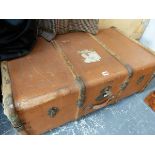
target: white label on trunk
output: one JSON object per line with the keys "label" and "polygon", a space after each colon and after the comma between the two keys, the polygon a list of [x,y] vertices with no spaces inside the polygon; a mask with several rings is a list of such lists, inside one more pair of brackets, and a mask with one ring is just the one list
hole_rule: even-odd
{"label": "white label on trunk", "polygon": [[102,74],[104,76],[108,76],[109,74],[109,72],[107,71],[103,71]]}
{"label": "white label on trunk", "polygon": [[87,63],[97,62],[100,61],[101,58],[97,52],[93,50],[83,50],[81,51],[80,52],[81,56],[84,58],[84,62]]}

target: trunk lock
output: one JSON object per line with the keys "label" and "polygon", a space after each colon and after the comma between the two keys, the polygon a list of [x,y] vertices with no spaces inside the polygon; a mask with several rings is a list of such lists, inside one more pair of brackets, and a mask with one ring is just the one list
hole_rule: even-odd
{"label": "trunk lock", "polygon": [[109,86],[105,88],[100,91],[100,94],[97,98],[96,96],[96,101],[100,102],[101,101],[106,100],[112,97],[112,92],[111,91],[112,87],[110,86]]}

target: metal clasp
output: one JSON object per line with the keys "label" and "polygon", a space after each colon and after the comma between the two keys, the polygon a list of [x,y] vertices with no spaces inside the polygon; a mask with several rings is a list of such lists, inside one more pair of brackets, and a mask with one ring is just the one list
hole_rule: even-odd
{"label": "metal clasp", "polygon": [[96,96],[96,101],[101,101],[105,99],[111,98],[112,94],[111,90],[112,88],[113,87],[109,86],[100,91],[100,94],[97,98]]}

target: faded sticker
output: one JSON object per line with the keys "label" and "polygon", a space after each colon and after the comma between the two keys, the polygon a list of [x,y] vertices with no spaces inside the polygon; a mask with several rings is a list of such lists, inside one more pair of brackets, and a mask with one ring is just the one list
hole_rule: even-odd
{"label": "faded sticker", "polygon": [[109,74],[109,72],[107,71],[103,71],[102,74],[104,76],[108,76]]}
{"label": "faded sticker", "polygon": [[84,62],[87,63],[97,62],[100,61],[101,58],[98,53],[94,50],[83,50],[81,51],[80,52],[81,56],[84,58]]}

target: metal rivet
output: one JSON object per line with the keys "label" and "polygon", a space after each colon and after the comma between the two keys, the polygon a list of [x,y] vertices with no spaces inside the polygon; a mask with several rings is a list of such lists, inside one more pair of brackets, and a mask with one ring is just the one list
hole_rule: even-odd
{"label": "metal rivet", "polygon": [[51,117],[55,117],[55,116],[59,110],[57,107],[53,107],[48,110],[48,115]]}

